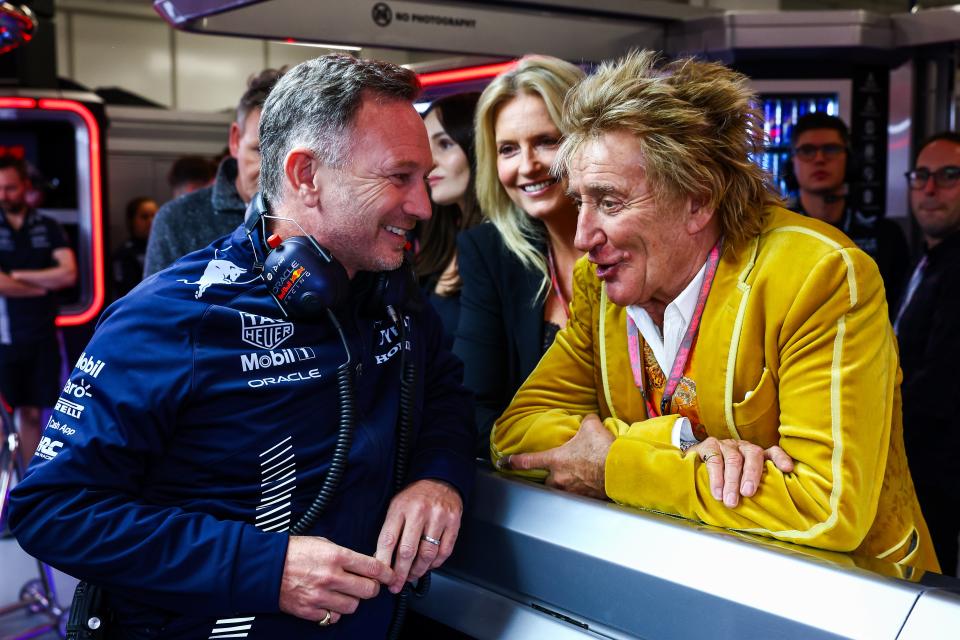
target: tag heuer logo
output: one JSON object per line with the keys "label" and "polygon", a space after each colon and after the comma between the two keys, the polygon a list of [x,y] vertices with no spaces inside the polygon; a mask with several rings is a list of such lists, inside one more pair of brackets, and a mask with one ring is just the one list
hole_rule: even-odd
{"label": "tag heuer logo", "polygon": [[242,330],[241,338],[246,343],[262,349],[273,349],[280,345],[294,334],[294,325],[289,322],[241,312]]}

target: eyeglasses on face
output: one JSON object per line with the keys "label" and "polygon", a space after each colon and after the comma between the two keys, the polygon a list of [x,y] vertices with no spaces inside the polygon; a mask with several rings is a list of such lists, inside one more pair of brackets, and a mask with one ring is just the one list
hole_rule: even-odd
{"label": "eyeglasses on face", "polygon": [[835,158],[845,151],[844,145],[835,143],[822,144],[824,145],[805,144],[795,147],[794,152],[795,156],[803,161],[813,161],[819,152],[823,153],[824,158],[829,159]]}
{"label": "eyeglasses on face", "polygon": [[931,171],[927,168],[921,167],[905,173],[910,189],[919,190],[925,188],[929,179],[933,178],[935,186],[939,188],[947,188],[955,186],[960,178],[960,167],[956,166],[945,166],[935,171]]}

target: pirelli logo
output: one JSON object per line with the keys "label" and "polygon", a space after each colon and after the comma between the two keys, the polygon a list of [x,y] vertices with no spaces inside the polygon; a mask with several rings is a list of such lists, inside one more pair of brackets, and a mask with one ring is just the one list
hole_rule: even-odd
{"label": "pirelli logo", "polygon": [[61,397],[57,401],[53,410],[75,418],[80,418],[85,408],[84,405],[70,401]]}

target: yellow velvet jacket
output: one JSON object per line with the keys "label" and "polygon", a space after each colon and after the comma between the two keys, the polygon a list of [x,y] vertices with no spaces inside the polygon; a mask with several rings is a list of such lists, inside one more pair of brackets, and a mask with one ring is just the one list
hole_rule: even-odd
{"label": "yellow velvet jacket", "polygon": [[[908,469],[903,442],[898,354],[876,263],[833,227],[779,208],[768,210],[762,234],[739,247],[725,246],[701,322],[692,369],[685,375],[697,382],[700,417],[710,436],[748,440],[765,448],[778,444],[796,461],[793,473],[782,473],[768,461],[757,492],[731,510],[712,497],[706,467],[696,455],[683,456],[670,442],[676,415],[648,418],[644,402],[632,378],[627,345],[626,309],[609,302],[592,264],[583,259],[576,264],[571,319],[491,431],[491,454],[495,465],[503,455],[556,448],[574,436],[584,415],[596,412],[616,437],[606,460],[605,480],[608,497],[621,504],[678,515],[710,524],[820,548],[884,559],[910,568],[939,570]],[[545,472],[531,472],[527,476],[545,478]]]}

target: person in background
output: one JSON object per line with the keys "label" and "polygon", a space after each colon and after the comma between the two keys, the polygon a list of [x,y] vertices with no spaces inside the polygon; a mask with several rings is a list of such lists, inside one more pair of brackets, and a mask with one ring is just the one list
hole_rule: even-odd
{"label": "person in background", "polygon": [[414,269],[431,302],[440,315],[451,343],[459,320],[461,280],[458,267],[456,244],[459,233],[476,225],[481,219],[481,212],[476,199],[474,185],[475,163],[473,118],[479,93],[467,93],[448,96],[434,101],[423,115],[429,138],[435,166],[428,176],[430,194],[434,207],[433,216],[418,227],[418,249],[414,262]]}
{"label": "person in background", "polygon": [[482,224],[462,233],[457,242],[460,273],[463,282],[460,319],[453,351],[465,362],[465,385],[476,394],[480,448],[486,452],[489,429],[552,342],[557,329],[565,326],[572,293],[573,262],[583,254],[573,246],[578,212],[566,192],[565,182],[554,177],[550,171],[562,136],[558,124],[566,92],[585,75],[581,69],[560,59],[542,56],[526,56],[512,69],[495,78],[480,96],[476,120],[477,169],[476,188],[481,209],[492,224]]}
{"label": "person in background", "polygon": [[217,166],[209,158],[195,155],[181,156],[172,164],[168,174],[168,183],[170,187],[173,199],[211,185],[216,175]]}
{"label": "person in background", "polygon": [[158,210],[157,203],[151,198],[142,196],[130,200],[126,207],[126,219],[128,238],[114,254],[112,259],[113,295],[114,299],[124,296],[142,280],[145,254],[153,220]]}
{"label": "person in background", "polygon": [[957,575],[958,539],[960,532],[960,472],[954,456],[960,445],[960,376],[956,367],[960,359],[960,133],[945,132],[933,136],[922,144],[907,178],[913,215],[923,235],[925,247],[909,281],[897,311],[894,326],[900,345],[899,353],[903,375],[902,383],[904,435],[909,463],[922,509],[931,531],[934,546],[945,574]]}
{"label": "person in background", "polygon": [[220,163],[213,185],[198,190],[164,204],[157,213],[147,247],[144,269],[144,278],[165,268],[188,253],[204,247],[214,240],[232,232],[243,220],[247,205],[258,188],[260,161],[258,123],[263,104],[270,91],[282,74],[283,70],[267,69],[248,79],[247,88],[237,105],[236,120],[230,125],[229,138],[230,157]]}
{"label": "person in background", "polygon": [[867,217],[857,210],[848,193],[848,186],[853,177],[849,174],[851,163],[850,135],[847,126],[840,118],[819,112],[813,112],[800,117],[793,130],[791,168],[798,187],[798,200],[791,208],[801,213],[828,223],[840,229],[859,247],[877,262],[884,283],[888,307],[892,308],[898,299],[909,262],[909,251],[902,229],[894,222],[884,217]]}
{"label": "person in background", "polygon": [[562,128],[567,136],[558,153],[557,172],[565,172],[579,206],[576,246],[588,255],[576,265],[571,318],[493,429],[490,452],[496,465],[568,491],[822,549],[847,552],[919,570],[939,568],[912,483],[903,446],[897,350],[876,263],[834,227],[781,208],[767,173],[750,159],[763,148],[762,119],[746,77],[718,63],[686,58],[661,63],[654,52],[635,52],[618,61],[606,63],[568,94]]}
{"label": "person in background", "polygon": [[7,404],[14,408],[22,459],[26,464],[37,449],[42,451],[52,445],[41,440],[41,409],[54,406],[60,390],[61,374],[61,354],[55,324],[58,306],[54,292],[75,285],[77,276],[76,259],[63,230],[55,220],[40,214],[26,203],[26,196],[30,183],[25,162],[8,156],[0,158],[0,285],[0,392]]}

